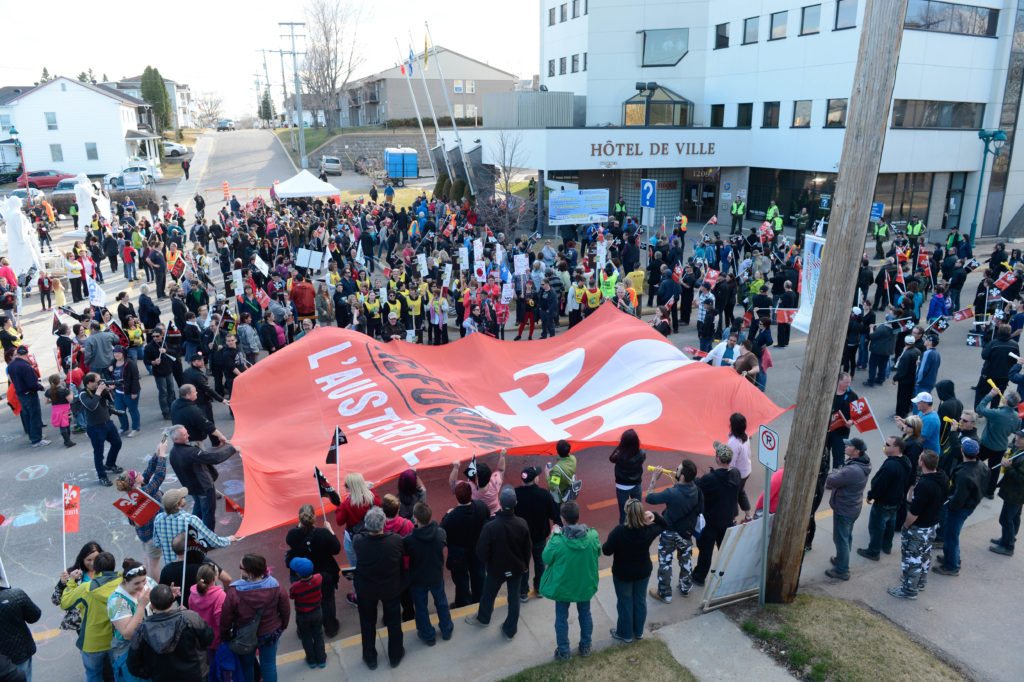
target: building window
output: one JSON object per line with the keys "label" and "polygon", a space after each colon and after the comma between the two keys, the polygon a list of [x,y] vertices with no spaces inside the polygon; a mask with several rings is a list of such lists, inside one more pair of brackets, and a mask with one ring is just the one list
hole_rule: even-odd
{"label": "building window", "polygon": [[86,156],[87,160],[98,160],[98,151],[97,144],[93,142],[86,142],[85,144]]}
{"label": "building window", "polygon": [[842,99],[829,99],[827,103],[827,113],[825,125],[826,128],[844,128],[846,123],[846,116],[848,100],[844,98]]}
{"label": "building window", "polygon": [[478,115],[478,109],[477,105],[473,104],[465,104],[465,117],[475,119]]}
{"label": "building window", "polygon": [[47,130],[52,131],[58,130],[57,118],[55,112],[45,112],[45,117],[47,126]]}
{"label": "building window", "polygon": [[835,24],[835,30],[840,30],[852,28],[856,27],[857,11],[857,0],[837,0]]}
{"label": "building window", "polygon": [[579,70],[579,55],[574,53],[571,57],[571,72],[576,74]]}
{"label": "building window", "polygon": [[898,224],[911,220],[914,215],[926,219],[929,210],[933,178],[933,173],[901,173],[899,174],[879,174],[876,181],[873,201],[885,203],[885,212],[889,220]]}
{"label": "building window", "polygon": [[759,17],[753,17],[744,20],[744,26],[743,45],[755,43],[759,40],[758,39]]}
{"label": "building window", "polygon": [[572,0],[572,18],[578,18],[580,15],[580,0]]}
{"label": "building window", "polygon": [[553,7],[549,9],[548,16],[549,26],[552,26],[556,24],[556,8]]}
{"label": "building window", "polygon": [[779,128],[780,112],[780,102],[775,101],[773,102],[765,102],[763,106],[762,128]]}
{"label": "building window", "polygon": [[710,127],[715,128],[720,128],[724,127],[724,122],[725,104],[715,104],[711,106]]}
{"label": "building window", "polygon": [[465,91],[465,87],[463,79],[454,79],[453,82],[453,94],[463,94]]}
{"label": "building window", "polygon": [[560,22],[565,22],[568,18],[568,7],[566,3],[562,3],[560,7]]}
{"label": "building window", "polygon": [[7,134],[7,130],[12,126],[12,120],[10,115],[6,114],[0,114],[0,133]]}
{"label": "building window", "polygon": [[467,94],[475,94],[476,90],[475,85],[475,80],[467,79],[465,82],[465,90]]}
{"label": "building window", "polygon": [[460,119],[464,118],[464,109],[463,104],[457,103],[453,105],[454,115],[456,119]]}
{"label": "building window", "polygon": [[587,54],[585,51],[583,54],[582,67],[582,71],[587,71]]}
{"label": "building window", "polygon": [[729,24],[726,23],[716,25],[716,30],[715,49],[721,49],[729,47]]}
{"label": "building window", "polygon": [[688,38],[689,30],[684,28],[675,28],[671,29],[642,30],[643,38],[642,67],[676,66],[688,53]]}
{"label": "building window", "polygon": [[819,34],[820,28],[821,4],[804,7],[802,10],[801,21],[801,31],[800,35],[808,35]]}
{"label": "building window", "polygon": [[563,75],[566,74],[566,67],[567,61],[566,57],[560,57],[559,60],[559,75]]}
{"label": "building window", "polygon": [[64,162],[62,148],[60,144],[50,144],[51,162]]}
{"label": "building window", "polygon": [[975,130],[981,129],[986,105],[982,103],[914,100],[898,100],[894,100],[892,128],[921,128]]}
{"label": "building window", "polygon": [[810,123],[812,110],[812,100],[798,100],[794,102],[792,122],[792,127],[797,128],[805,128],[810,127]]}
{"label": "building window", "polygon": [[663,86],[659,86],[652,90],[643,89],[623,103],[623,125],[631,127],[648,126],[692,126],[693,103]]}
{"label": "building window", "polygon": [[738,103],[737,118],[737,128],[750,128],[752,124],[752,115],[753,103]]}
{"label": "building window", "polygon": [[556,75],[555,60],[551,58],[548,62],[548,76],[553,77]]}
{"label": "building window", "polygon": [[910,29],[975,36],[995,37],[998,23],[999,10],[952,3],[935,0],[909,0],[904,27]]}
{"label": "building window", "polygon": [[770,20],[770,35],[769,40],[777,40],[786,38],[788,11],[781,11],[771,14]]}

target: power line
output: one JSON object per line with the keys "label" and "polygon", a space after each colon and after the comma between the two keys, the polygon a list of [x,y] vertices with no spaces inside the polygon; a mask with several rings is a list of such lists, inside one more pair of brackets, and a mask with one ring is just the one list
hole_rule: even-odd
{"label": "power line", "polygon": [[296,27],[305,27],[305,22],[279,22],[280,26],[288,27],[289,35],[284,37],[291,37],[291,53],[293,60],[293,66],[295,90],[295,97],[296,119],[298,127],[300,165],[304,169],[308,168],[308,158],[306,152],[305,131],[302,102],[302,89],[298,66],[298,54],[296,50],[296,38],[303,35],[297,36],[295,32]]}

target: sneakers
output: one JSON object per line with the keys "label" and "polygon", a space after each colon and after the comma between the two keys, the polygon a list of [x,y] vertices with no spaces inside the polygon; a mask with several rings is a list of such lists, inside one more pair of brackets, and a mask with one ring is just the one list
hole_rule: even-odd
{"label": "sneakers", "polygon": [[125,435],[126,438],[133,438],[139,434],[139,430],[129,430]]}
{"label": "sneakers", "polygon": [[876,562],[880,560],[880,554],[873,554],[866,549],[862,548],[857,548],[856,553],[860,556]]}
{"label": "sneakers", "polygon": [[625,643],[631,643],[633,639],[629,638],[625,638],[619,635],[618,634],[615,628],[611,628],[610,633],[613,639]]}
{"label": "sneakers", "polygon": [[932,567],[932,572],[941,575],[952,577],[957,577],[959,574],[959,569],[951,570],[942,565]]}
{"label": "sneakers", "polygon": [[906,591],[902,586],[897,587],[891,587],[887,589],[888,594],[896,598],[911,600],[916,600],[917,595]]}
{"label": "sneakers", "polygon": [[110,487],[114,484],[110,481],[108,477],[98,478],[98,482],[101,486],[106,487]]}
{"label": "sneakers", "polygon": [[76,446],[76,442],[72,441],[68,441],[64,442],[64,447],[67,448],[75,447]]}
{"label": "sneakers", "polygon": [[568,661],[571,659],[571,655],[568,653],[563,653],[556,649],[554,653],[554,659],[557,661]]}
{"label": "sneakers", "polygon": [[110,473],[119,474],[125,470],[123,468],[116,465],[115,465],[105,467],[106,471]]}
{"label": "sneakers", "polygon": [[1007,548],[1000,544],[989,546],[989,551],[998,554],[1005,556],[1012,557],[1014,553],[1012,549]]}
{"label": "sneakers", "polygon": [[521,603],[527,603],[529,600],[529,594],[527,593],[522,593],[519,595],[519,599]]}
{"label": "sneakers", "polygon": [[31,447],[35,448],[49,445],[51,443],[49,440],[45,439],[41,439],[40,441],[31,444]]}
{"label": "sneakers", "polygon": [[825,571],[825,575],[833,579],[837,580],[848,581],[850,578],[850,573],[841,573],[833,568]]}
{"label": "sneakers", "polygon": [[672,601],[672,596],[663,596],[659,594],[656,589],[649,589],[649,595],[654,599],[663,603],[668,604]]}
{"label": "sneakers", "polygon": [[590,646],[586,646],[580,645],[578,652],[580,656],[585,658],[590,656],[592,652],[592,648]]}
{"label": "sneakers", "polygon": [[690,591],[691,588],[685,588],[685,589],[681,586],[678,587],[680,593],[683,597],[687,597],[689,595]]}
{"label": "sneakers", "polygon": [[464,622],[470,625],[483,628],[488,627],[489,623],[484,623],[478,619],[477,615],[471,614],[464,617]]}

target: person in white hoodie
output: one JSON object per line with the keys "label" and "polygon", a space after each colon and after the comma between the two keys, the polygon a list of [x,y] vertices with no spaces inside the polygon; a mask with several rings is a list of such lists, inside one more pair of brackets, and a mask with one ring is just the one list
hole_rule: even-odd
{"label": "person in white hoodie", "polygon": [[701,361],[716,366],[731,366],[733,361],[742,353],[742,349],[737,345],[738,335],[733,333],[726,339],[717,344]]}

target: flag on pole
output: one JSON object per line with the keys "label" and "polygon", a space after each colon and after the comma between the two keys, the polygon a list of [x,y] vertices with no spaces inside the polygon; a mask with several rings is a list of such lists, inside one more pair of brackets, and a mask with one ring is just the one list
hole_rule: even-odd
{"label": "flag on pole", "polygon": [[320,497],[329,499],[333,505],[338,505],[341,503],[341,499],[339,495],[330,484],[318,467],[314,467],[316,480],[318,485]]}
{"label": "flag on pole", "polygon": [[424,73],[428,70],[428,62],[429,52],[428,37],[426,34],[424,38],[423,69]]}
{"label": "flag on pole", "polygon": [[832,416],[829,424],[828,431],[831,432],[847,426],[845,418],[841,411],[837,411]]}
{"label": "flag on pole", "polygon": [[695,358],[702,358],[707,357],[708,353],[691,346],[684,346],[682,350],[686,353],[690,355]]}
{"label": "flag on pole", "polygon": [[720,276],[720,272],[716,270],[712,269],[708,269],[705,274],[703,279],[705,284],[711,289],[713,290],[718,281]]}
{"label": "flag on pole", "polygon": [[859,432],[863,434],[871,431],[878,430],[879,426],[874,416],[869,404],[865,398],[861,398],[851,402],[850,407],[851,419]]}
{"label": "flag on pole", "polygon": [[895,280],[898,285],[902,285],[905,290],[906,284],[902,267],[899,263],[897,263]]}
{"label": "flag on pole", "polygon": [[1011,271],[1004,272],[996,281],[994,286],[1001,291],[1004,291],[1011,286],[1017,281],[1016,275]]}
{"label": "flag on pole", "polygon": [[975,317],[973,306],[968,306],[968,307],[954,312],[952,316],[954,321],[961,321],[973,318]]}
{"label": "flag on pole", "polygon": [[80,487],[64,483],[63,486],[63,501],[64,533],[75,533],[79,532],[80,506]]}
{"label": "flag on pole", "polygon": [[150,522],[162,509],[161,504],[141,490],[133,490],[124,497],[113,502],[113,506],[124,514],[137,526],[143,526]]}
{"label": "flag on pole", "polygon": [[718,223],[717,215],[713,215],[708,222],[711,225],[717,225]]}
{"label": "flag on pole", "polygon": [[338,450],[339,446],[347,443],[347,438],[339,426],[337,426],[330,446],[327,453],[326,464],[338,464]]}
{"label": "flag on pole", "polygon": [[86,280],[89,304],[99,307],[105,307],[107,299],[106,293],[98,284],[95,279],[86,275]]}
{"label": "flag on pole", "polygon": [[409,54],[407,66],[408,69],[407,76],[412,77],[414,73],[414,67],[415,57],[412,49],[410,46],[409,50]]}
{"label": "flag on pole", "polygon": [[778,324],[792,324],[797,312],[797,309],[780,309],[782,308],[776,310],[776,320]]}
{"label": "flag on pole", "polygon": [[474,454],[471,459],[470,463],[467,467],[466,472],[467,477],[475,479],[477,472],[477,464],[476,455]]}

